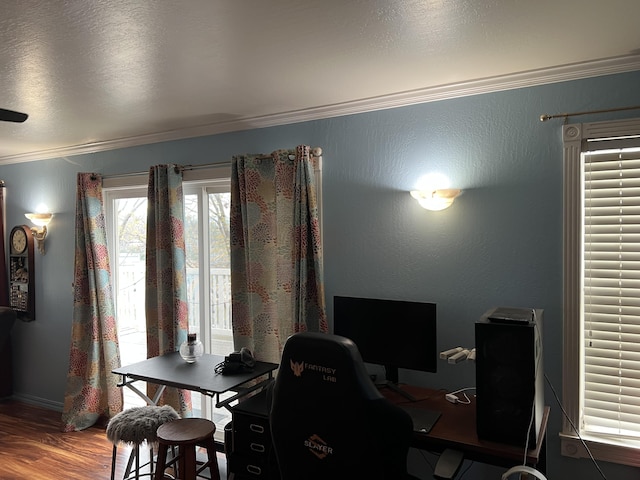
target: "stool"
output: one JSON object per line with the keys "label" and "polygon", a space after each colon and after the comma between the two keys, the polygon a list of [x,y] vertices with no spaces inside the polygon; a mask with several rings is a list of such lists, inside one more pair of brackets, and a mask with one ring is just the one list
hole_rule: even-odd
{"label": "stool", "polygon": [[[195,480],[198,474],[208,467],[210,471],[212,480],[220,480],[215,447],[214,435],[216,427],[212,421],[201,418],[185,418],[161,425],[158,429],[157,436],[159,446],[155,480],[163,480],[168,447],[178,446],[178,455],[177,462],[178,468],[177,472],[179,480]],[[196,463],[196,447],[203,447],[207,449],[207,461],[199,469]]]}
{"label": "stool", "polygon": [[[111,480],[115,477],[117,451],[118,445],[122,443],[130,445],[132,449],[123,478],[125,480],[131,478],[140,479],[140,469],[149,465],[149,472],[142,475],[153,475],[153,447],[157,442],[157,430],[162,425],[180,418],[177,412],[170,406],[151,406],[133,407],[117,414],[109,421],[106,431],[107,438],[113,443],[111,474]],[[140,466],[140,446],[145,443],[150,447],[150,461]],[[135,476],[131,476],[131,470],[135,458]]]}

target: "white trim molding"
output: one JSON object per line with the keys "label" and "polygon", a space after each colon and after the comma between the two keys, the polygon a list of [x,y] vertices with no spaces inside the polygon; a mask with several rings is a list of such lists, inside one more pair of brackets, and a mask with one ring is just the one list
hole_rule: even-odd
{"label": "white trim molding", "polygon": [[627,136],[640,135],[640,119],[635,119],[590,123],[562,125],[563,143],[563,321],[563,389],[562,402],[566,416],[563,420],[562,429],[560,434],[562,455],[575,458],[589,458],[589,454],[583,445],[586,445],[595,459],[633,466],[640,466],[640,440],[615,436],[581,434],[581,439],[575,429],[579,430],[582,417],[583,365],[582,276],[583,249],[582,244],[582,195],[583,183],[581,163],[582,152],[587,150],[588,140],[611,138],[613,142],[623,145]]}
{"label": "white trim molding", "polygon": [[640,70],[640,55],[630,55],[554,67],[437,86],[305,109],[262,116],[240,118],[199,126],[160,132],[118,139],[114,139],[0,157],[0,164],[12,164],[98,152],[143,145],[259,128],[263,128],[370,112],[456,98],[581,79]]}

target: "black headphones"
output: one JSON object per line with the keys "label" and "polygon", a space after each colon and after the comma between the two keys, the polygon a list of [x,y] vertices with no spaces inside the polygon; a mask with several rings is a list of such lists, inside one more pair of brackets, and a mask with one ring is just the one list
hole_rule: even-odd
{"label": "black headphones", "polygon": [[215,373],[222,374],[228,374],[248,372],[253,371],[255,364],[255,360],[250,350],[243,346],[240,351],[231,353],[230,355],[226,356],[224,361],[215,366]]}

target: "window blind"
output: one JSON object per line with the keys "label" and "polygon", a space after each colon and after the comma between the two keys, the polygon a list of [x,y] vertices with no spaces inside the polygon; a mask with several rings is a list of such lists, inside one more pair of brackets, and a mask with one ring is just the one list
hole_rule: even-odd
{"label": "window blind", "polygon": [[626,149],[591,152],[582,154],[583,193],[583,266],[582,285],[583,304],[584,390],[582,424],[583,432],[640,438],[640,149]]}

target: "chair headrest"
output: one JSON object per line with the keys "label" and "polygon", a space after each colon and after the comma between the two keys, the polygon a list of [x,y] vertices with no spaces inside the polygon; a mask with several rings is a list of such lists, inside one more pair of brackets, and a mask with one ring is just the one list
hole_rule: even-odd
{"label": "chair headrest", "polygon": [[327,397],[340,396],[359,391],[362,396],[363,390],[367,398],[378,398],[382,396],[375,387],[369,377],[357,347],[350,339],[341,336],[325,333],[306,332],[293,335],[287,341],[283,350],[282,361],[278,377],[278,383],[294,384],[300,388],[312,388],[317,389],[319,384],[324,387],[318,391],[317,395]]}

